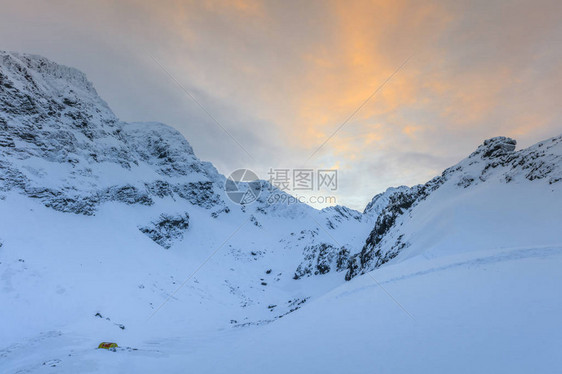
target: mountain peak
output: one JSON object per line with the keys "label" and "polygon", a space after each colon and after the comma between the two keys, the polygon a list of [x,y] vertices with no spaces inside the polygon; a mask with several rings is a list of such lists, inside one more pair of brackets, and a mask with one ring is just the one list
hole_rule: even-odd
{"label": "mountain peak", "polygon": [[[41,76],[45,82],[40,83],[48,83],[36,88],[44,89],[50,86],[51,90],[61,89],[70,85],[75,89],[79,89],[95,96],[97,96],[96,90],[85,74],[76,68],[66,66],[52,61],[44,57],[39,55],[23,53],[2,51],[0,49],[0,66],[2,66],[5,74],[9,74],[10,71],[22,76],[31,84],[33,80],[37,81],[38,76]],[[62,95],[65,92],[57,92]]]}
{"label": "mountain peak", "polygon": [[510,153],[514,151],[516,147],[517,142],[513,139],[508,137],[502,136],[498,136],[485,140],[482,145],[479,146],[476,151],[472,153],[469,157],[472,158],[478,156],[482,158],[494,158],[502,156]]}

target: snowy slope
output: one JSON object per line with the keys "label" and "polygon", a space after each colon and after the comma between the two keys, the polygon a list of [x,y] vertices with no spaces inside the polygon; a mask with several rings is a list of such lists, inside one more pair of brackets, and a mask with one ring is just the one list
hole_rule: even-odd
{"label": "snowy slope", "polygon": [[[199,291],[207,296],[208,309],[197,308],[196,303],[184,304],[182,312],[173,306],[150,320],[140,320],[123,331],[111,328],[112,321],[137,312],[136,303],[110,314],[111,322],[93,318],[88,323],[80,322],[62,325],[50,324],[51,328],[7,346],[1,352],[5,371],[28,370],[32,372],[47,372],[55,364],[58,372],[131,372],[148,373],[164,370],[173,374],[189,371],[211,373],[233,372],[256,373],[319,372],[390,373],[433,372],[486,373],[507,372],[511,373],[554,372],[562,363],[558,354],[562,333],[558,320],[562,306],[555,287],[561,284],[562,246],[478,251],[430,259],[422,257],[383,267],[369,275],[359,277],[330,291],[325,289],[325,295],[272,324],[234,329],[217,330],[203,325],[221,310],[210,300],[219,294],[200,278],[196,288],[184,291],[183,295]],[[103,298],[102,293],[114,294],[122,285],[106,281],[93,288],[84,300],[98,297],[114,309],[118,303]],[[93,348],[101,339],[118,341],[125,348],[116,352],[99,351]]]}
{"label": "snowy slope", "polygon": [[[542,373],[561,367],[554,350],[560,346],[559,297],[562,238],[562,137],[551,138],[525,150],[515,151],[515,140],[501,137],[487,140],[472,155],[422,186],[391,188],[375,197],[362,213],[340,206],[317,210],[303,204],[270,203],[270,196],[280,193],[263,180],[259,200],[245,207],[234,204],[224,193],[225,178],[210,163],[199,160],[181,133],[161,123],[124,123],[114,115],[82,73],[37,56],[0,52],[0,306],[0,372],[186,372],[327,372],[529,372],[531,367]],[[102,341],[116,341],[123,349],[111,352],[94,349]]]}

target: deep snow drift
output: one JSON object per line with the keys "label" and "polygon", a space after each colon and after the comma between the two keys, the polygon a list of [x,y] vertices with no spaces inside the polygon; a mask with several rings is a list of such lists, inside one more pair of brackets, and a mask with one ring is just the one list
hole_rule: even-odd
{"label": "deep snow drift", "polygon": [[[499,137],[486,141],[473,154],[423,186],[392,188],[376,196],[362,213],[341,206],[318,210],[302,204],[270,203],[268,197],[279,192],[263,181],[264,191],[258,201],[243,207],[230,202],[223,189],[225,178],[209,163],[198,160],[188,142],[175,129],[159,123],[125,123],[118,120],[82,73],[36,56],[0,52],[0,306],[0,372],[242,372],[246,373],[327,372],[555,372],[562,366],[558,353],[562,343],[562,326],[558,321],[562,308],[558,290],[562,283],[562,136],[550,139],[518,152],[512,139]],[[122,347],[115,352],[95,349],[101,341],[115,341]]]}

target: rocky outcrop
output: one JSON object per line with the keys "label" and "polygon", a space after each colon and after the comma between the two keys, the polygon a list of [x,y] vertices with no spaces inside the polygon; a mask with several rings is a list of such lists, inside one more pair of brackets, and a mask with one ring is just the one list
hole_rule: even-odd
{"label": "rocky outcrop", "polygon": [[349,259],[349,250],[344,247],[338,248],[325,243],[314,245],[309,245],[304,248],[304,260],[298,267],[295,272],[293,279],[299,279],[306,276],[318,275],[325,274],[331,271],[341,271],[345,270]]}
{"label": "rocky outcrop", "polygon": [[182,214],[171,215],[167,214],[161,214],[159,218],[144,226],[139,227],[139,230],[149,237],[155,242],[164,248],[169,249],[175,241],[181,240],[189,226],[189,215],[186,213]]}
{"label": "rocky outcrop", "polygon": [[514,139],[506,137],[501,136],[499,137],[495,137],[484,141],[484,143],[477,148],[477,150],[470,155],[469,158],[481,157],[482,158],[492,159],[512,153],[515,149],[517,143]]}
{"label": "rocky outcrop", "polygon": [[429,189],[424,186],[417,186],[407,190],[400,189],[395,191],[388,196],[388,202],[376,219],[374,227],[366,241],[360,253],[351,257],[348,263],[346,276],[346,280],[350,280],[355,276],[362,273],[367,269],[372,269],[380,266],[396,256],[404,246],[400,239],[390,250],[383,252],[381,246],[382,241],[388,233],[394,226],[398,217],[402,215],[411,208],[416,201],[423,198]]}

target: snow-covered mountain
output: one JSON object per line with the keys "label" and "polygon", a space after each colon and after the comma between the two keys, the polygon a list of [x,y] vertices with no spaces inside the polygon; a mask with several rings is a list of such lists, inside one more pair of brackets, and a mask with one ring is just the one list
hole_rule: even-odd
{"label": "snow-covered mountain", "polygon": [[[55,260],[51,268],[41,261],[42,271],[35,269],[37,277],[28,278],[3,260],[9,284],[16,282],[22,287],[28,281],[40,279],[48,295],[60,286],[66,289],[71,285],[79,292],[90,288],[91,283],[102,282],[99,275],[131,283],[120,297],[122,303],[133,303],[142,317],[148,316],[171,295],[186,276],[215,251],[221,250],[185,288],[191,288],[205,273],[209,278],[206,287],[216,287],[219,291],[199,291],[195,298],[213,298],[218,305],[233,303],[215,323],[228,326],[261,323],[279,318],[319,292],[314,286],[303,285],[300,291],[287,291],[298,278],[339,270],[341,279],[352,248],[359,249],[371,226],[360,213],[345,207],[330,208],[320,211],[301,203],[286,204],[287,199],[270,199],[275,194],[285,194],[264,181],[260,182],[263,190],[257,201],[250,205],[240,206],[231,201],[224,192],[225,178],[209,163],[198,160],[189,144],[179,132],[161,123],[126,123],[118,120],[81,71],[59,65],[39,56],[2,52],[0,68],[0,123],[2,127],[0,165],[0,202],[4,212],[15,211],[19,214],[4,214],[0,236],[4,255],[12,258],[18,266],[37,256],[37,250]],[[98,305],[107,289],[102,287],[90,308],[82,317],[90,318],[98,313],[104,316],[111,307]],[[16,304],[32,304],[35,293],[15,292],[2,294]],[[83,266],[89,267],[82,274],[83,280],[71,278],[59,283],[55,278]],[[56,313],[61,320],[72,320],[75,306],[64,306],[65,313]],[[96,238],[82,236],[84,227],[96,228]],[[105,255],[119,259],[120,265],[97,261]],[[170,265],[170,256],[186,257]],[[7,320],[21,317],[20,313],[10,313]],[[335,279],[322,285],[321,290],[334,284]],[[336,250],[342,253],[336,259],[330,252]],[[22,246],[22,238],[34,244]],[[319,250],[328,246],[329,252]],[[145,265],[138,267],[139,260]]]}
{"label": "snow-covered mountain", "polygon": [[[485,141],[474,153],[424,185],[392,188],[375,196],[362,213],[339,205],[321,210],[271,197],[283,193],[261,180],[262,193],[256,202],[240,207],[223,192],[226,179],[210,163],[199,160],[184,137],[173,128],[160,123],[124,123],[117,118],[81,72],[33,55],[0,52],[0,332],[0,371],[117,372],[185,372],[187,364],[194,372],[374,372],[409,372],[418,367],[439,371],[475,372],[475,367],[456,368],[454,362],[470,363],[469,358],[489,362],[492,368],[513,367],[512,373],[529,367],[508,358],[525,351],[534,367],[549,370],[556,360],[544,356],[562,334],[555,320],[562,310],[562,302],[554,295],[562,279],[558,270],[562,262],[562,137],[556,137],[516,152],[514,139],[499,137]],[[102,341],[115,341],[125,348],[114,353],[93,350]],[[492,344],[504,344],[503,359],[485,356]],[[514,343],[513,328],[524,324],[524,342]],[[502,309],[491,312],[482,307],[486,302]],[[455,333],[468,343],[455,346]],[[449,328],[436,332],[441,323]],[[522,293],[511,291],[514,284]]]}
{"label": "snow-covered mountain", "polygon": [[[375,206],[386,195],[375,224],[361,251],[350,260],[346,276],[348,280],[357,275],[373,270],[399,255],[403,257],[424,253],[427,257],[429,248],[445,252],[464,250],[484,249],[493,247],[547,245],[558,242],[561,221],[559,192],[562,179],[562,135],[539,143],[521,151],[515,151],[516,141],[505,137],[498,137],[487,140],[471,155],[425,184],[407,188],[390,189],[381,196],[377,195],[366,209]],[[529,229],[541,236],[529,235]]]}
{"label": "snow-covered mountain", "polygon": [[74,69],[59,65],[39,56],[2,52],[0,78],[1,91],[0,116],[2,154],[0,160],[2,191],[13,191],[38,200],[55,210],[93,216],[104,203],[117,202],[131,205],[156,206],[164,200],[170,199],[183,209],[205,208],[213,219],[235,210],[250,218],[255,225],[260,225],[258,216],[272,215],[281,218],[294,218],[312,214],[324,225],[324,220],[334,228],[334,223],[344,220],[355,222],[361,221],[360,213],[341,207],[319,212],[303,204],[288,204],[271,200],[271,194],[284,194],[266,182],[262,182],[264,191],[257,202],[248,210],[229,201],[224,192],[225,179],[210,163],[199,160],[186,140],[177,130],[160,123],[127,123],[119,121],[82,73]]}

